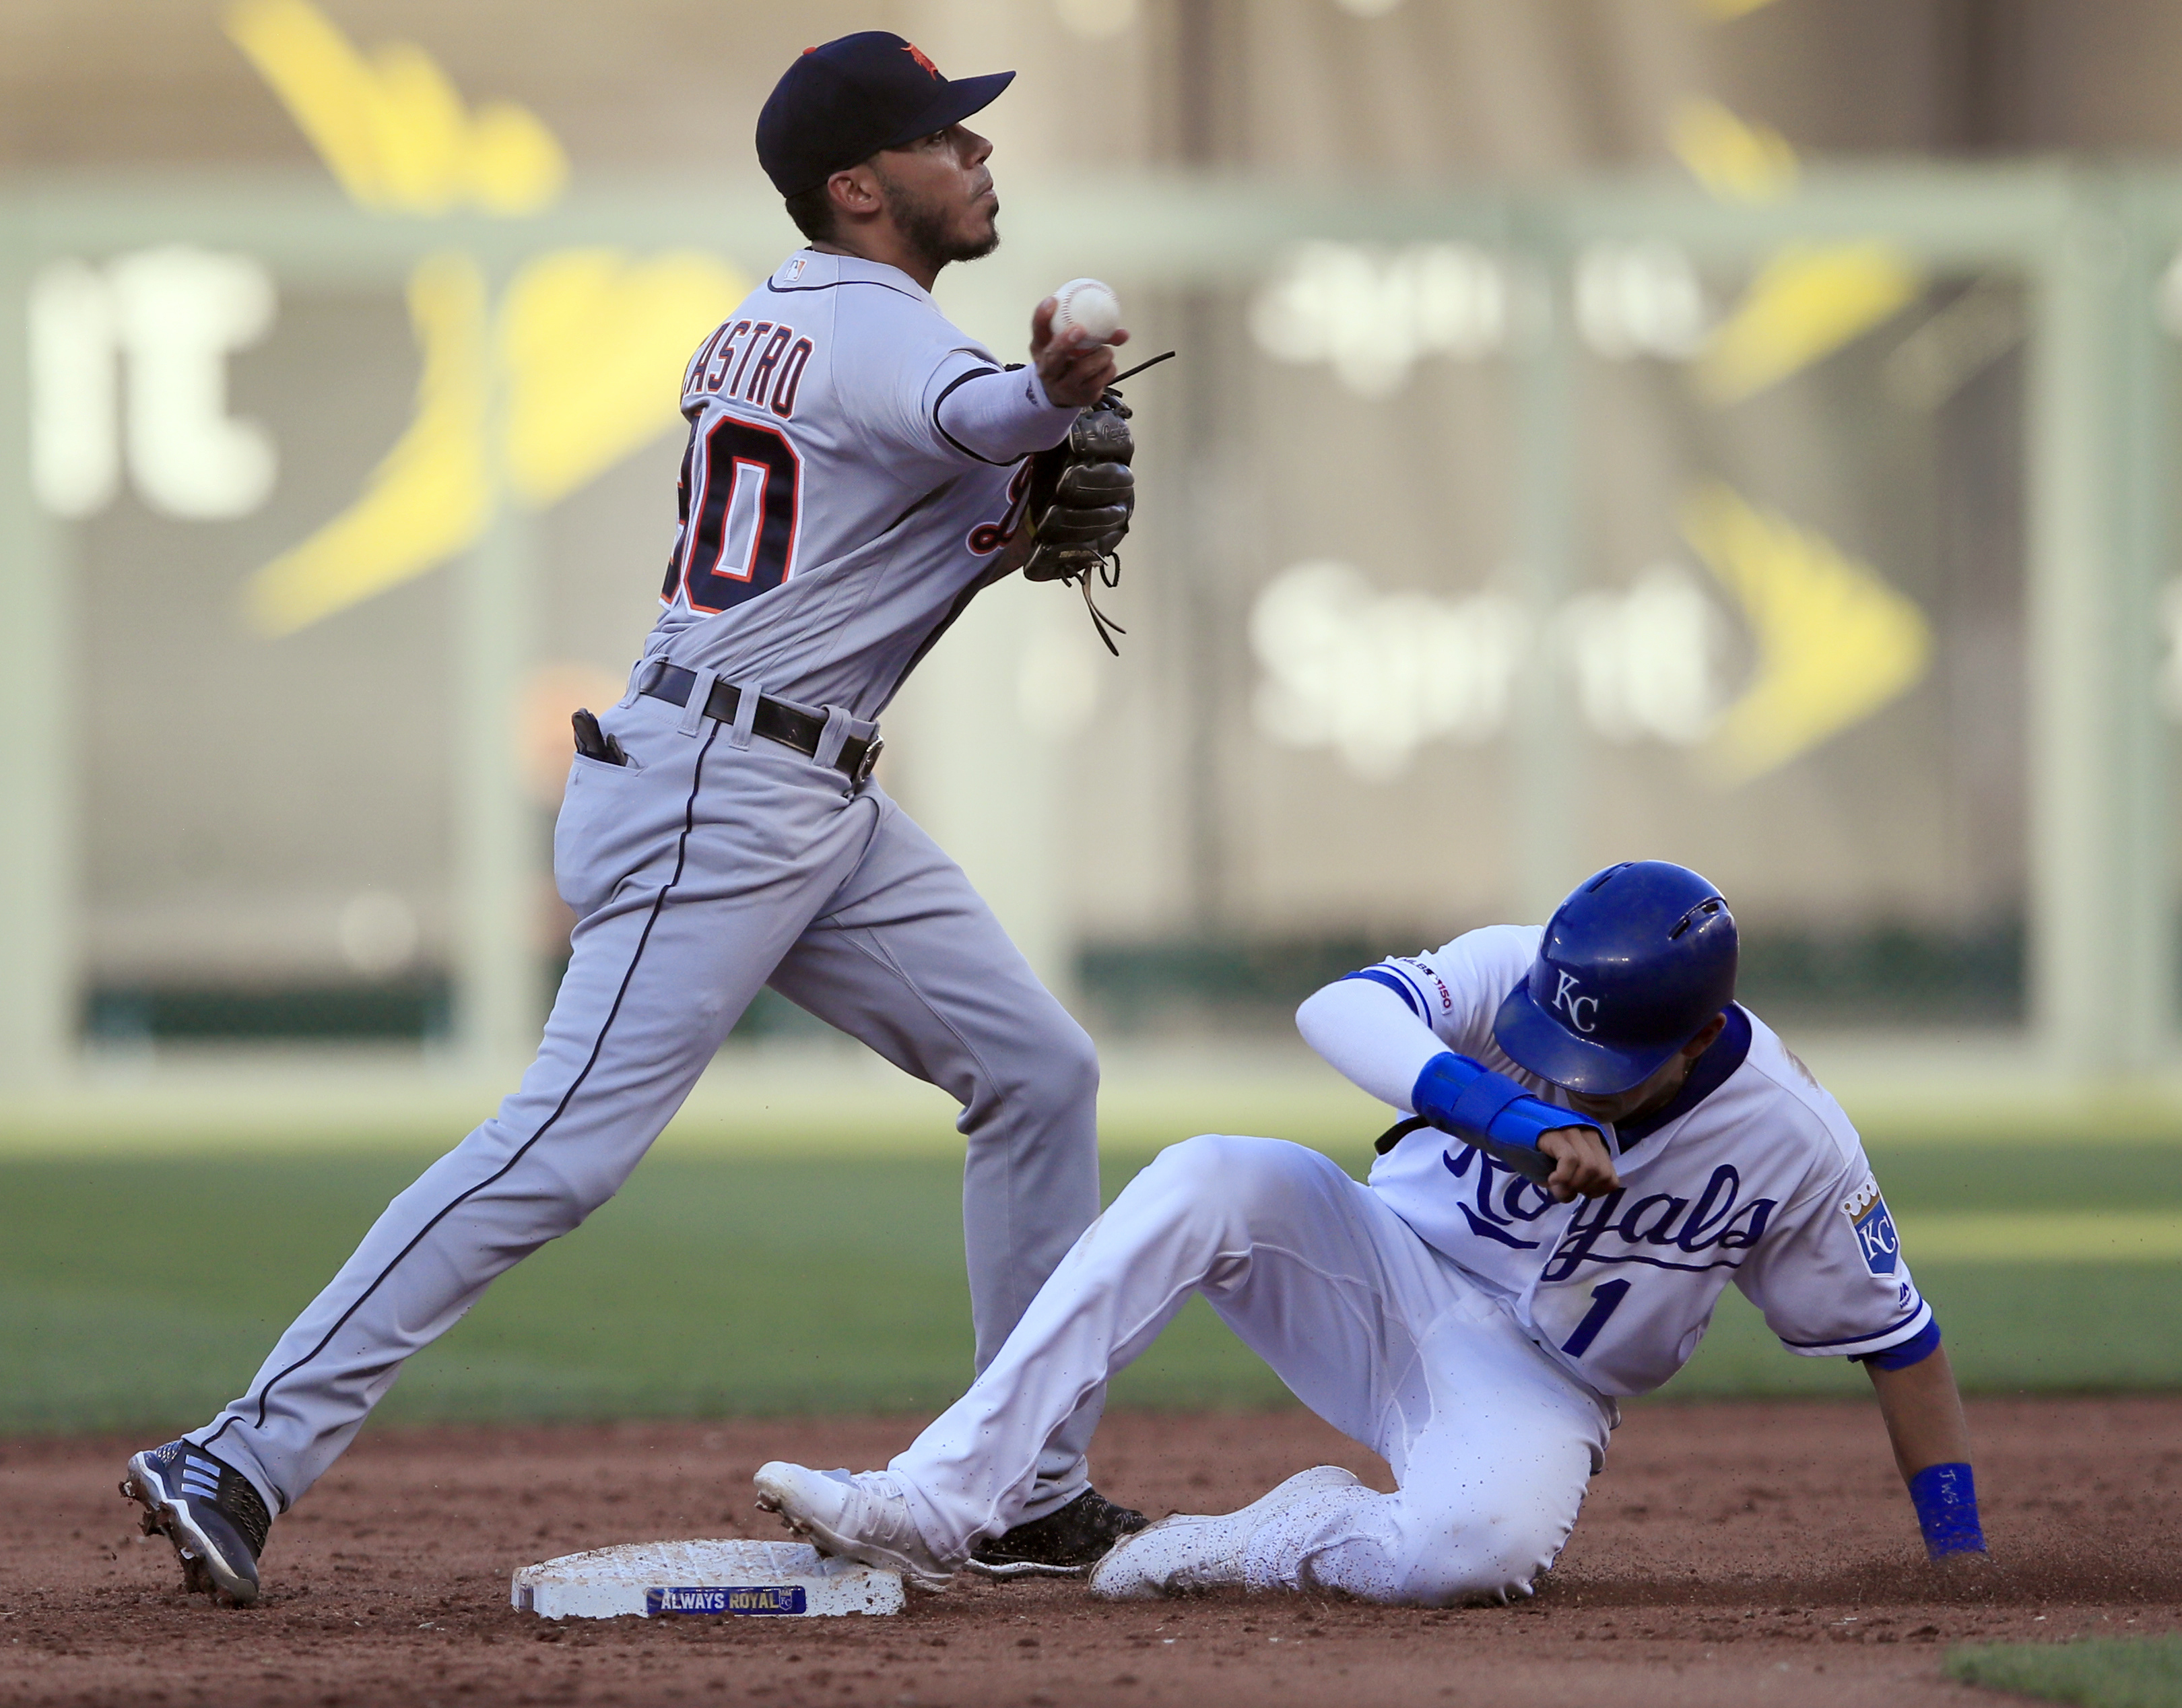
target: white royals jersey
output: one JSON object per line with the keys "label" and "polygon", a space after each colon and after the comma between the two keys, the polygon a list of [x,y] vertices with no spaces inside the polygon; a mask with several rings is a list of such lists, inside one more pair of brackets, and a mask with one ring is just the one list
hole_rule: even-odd
{"label": "white royals jersey", "polygon": [[[981,586],[999,575],[1018,519],[1025,463],[988,462],[947,436],[936,410],[952,385],[1003,368],[993,353],[950,324],[926,291],[891,266],[806,250],[792,256],[700,347],[684,374],[683,410],[692,424],[678,488],[681,524],[661,596],[665,607],[645,656],[761,686],[765,693],[874,719],[918,659]],[[1056,442],[1071,417],[1057,417]]]}
{"label": "white royals jersey", "polygon": [[[1374,1167],[1368,1182],[1424,1240],[1502,1296],[1540,1345],[1607,1395],[1642,1395],[1664,1383],[1696,1350],[1724,1287],[1732,1279],[1790,1350],[1808,1356],[1870,1354],[1917,1337],[1930,1322],[1854,1128],[1842,1111],[1769,1028],[1737,1005],[1722,1036],[1697,1062],[1686,1090],[1658,1115],[1614,1134],[1622,1189],[1600,1198],[1558,1205],[1544,1190],[1470,1147],[1428,1128],[1409,1134]],[[1501,1001],[1526,976],[1542,934],[1539,927],[1498,926],[1472,931],[1428,955],[1388,960],[1363,975],[1397,985],[1445,1045],[1565,1107],[1566,1094],[1513,1062],[1493,1042],[1492,1023]]]}

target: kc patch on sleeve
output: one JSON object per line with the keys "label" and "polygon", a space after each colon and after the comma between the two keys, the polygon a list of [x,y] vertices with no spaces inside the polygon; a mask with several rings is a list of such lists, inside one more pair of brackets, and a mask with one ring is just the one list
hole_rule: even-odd
{"label": "kc patch on sleeve", "polygon": [[1859,1251],[1868,1268],[1875,1276],[1894,1274],[1899,1254],[1899,1239],[1875,1178],[1868,1176],[1864,1183],[1841,1206],[1859,1241]]}

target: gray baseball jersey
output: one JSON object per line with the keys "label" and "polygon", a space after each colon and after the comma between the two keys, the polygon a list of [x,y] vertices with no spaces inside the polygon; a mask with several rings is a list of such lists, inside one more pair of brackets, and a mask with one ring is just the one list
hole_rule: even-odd
{"label": "gray baseball jersey", "polygon": [[[995,575],[1019,518],[1023,466],[950,430],[945,413],[967,385],[1002,374],[1000,360],[948,322],[928,295],[894,268],[807,250],[789,259],[698,349],[684,378],[684,410],[693,424],[679,483],[682,523],[661,596],[666,607],[647,652],[809,704],[842,706],[861,718],[876,718],[917,661],[982,585]],[[1033,444],[1057,444],[1077,411],[1049,407],[1029,371],[1000,383],[1021,404]]]}
{"label": "gray baseball jersey", "polygon": [[[229,1461],[282,1511],[335,1461],[410,1356],[448,1329],[509,1264],[574,1226],[618,1189],[765,984],[958,1099],[966,1143],[965,1239],[980,1368],[1099,1206],[1094,1056],[1088,1037],[1040,984],[956,866],[877,787],[804,752],[703,714],[713,679],[823,711],[829,735],[864,733],[915,661],[1001,565],[1022,452],[1061,440],[1074,416],[945,322],[926,294],[895,269],[805,252],[791,259],[699,349],[684,381],[691,430],[667,606],[623,701],[600,718],[627,762],[577,755],[555,835],[556,881],[577,917],[568,967],[536,1061],[513,1095],[387,1209],[344,1267],[285,1334],[245,1395],[190,1439]],[[1091,1392],[1044,1452],[1035,1518],[1087,1486],[1084,1451],[1103,1400]],[[655,697],[663,663],[696,673],[684,705]]]}

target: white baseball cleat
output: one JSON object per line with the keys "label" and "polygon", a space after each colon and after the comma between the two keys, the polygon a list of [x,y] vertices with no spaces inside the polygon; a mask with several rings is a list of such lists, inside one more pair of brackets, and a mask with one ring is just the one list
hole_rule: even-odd
{"label": "white baseball cleat", "polygon": [[919,1532],[896,1478],[889,1472],[819,1472],[791,1463],[773,1461],[761,1467],[754,1478],[760,1508],[779,1515],[787,1528],[825,1552],[900,1573],[927,1587],[938,1587],[950,1579],[955,1567],[936,1557]]}
{"label": "white baseball cleat", "polygon": [[1246,1507],[1226,1515],[1173,1515],[1122,1540],[1097,1565],[1088,1581],[1091,1594],[1109,1600],[1156,1599],[1244,1584],[1243,1555],[1250,1537],[1288,1507],[1312,1494],[1357,1485],[1360,1479],[1341,1467],[1322,1466],[1295,1474]]}

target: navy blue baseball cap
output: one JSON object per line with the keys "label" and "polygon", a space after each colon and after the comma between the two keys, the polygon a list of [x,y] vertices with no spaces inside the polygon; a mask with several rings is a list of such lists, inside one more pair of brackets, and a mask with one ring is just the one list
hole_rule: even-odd
{"label": "navy blue baseball cap", "polygon": [[1662,861],[1615,864],[1586,880],[1554,911],[1527,977],[1503,1001],[1494,1019],[1494,1040],[1512,1060],[1555,1084],[1585,1094],[1612,1095],[1642,1084],[1733,1000],[1739,958],[1738,929],[1725,900],[1708,881],[1691,869]]}
{"label": "navy blue baseball cap", "polygon": [[756,127],[756,149],[761,165],[783,197],[791,197],[823,183],[832,174],[954,125],[988,106],[1014,78],[1011,70],[951,81],[915,46],[889,31],[872,30],[852,34],[805,51],[781,77],[761,111]]}

